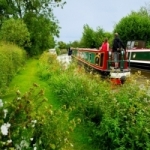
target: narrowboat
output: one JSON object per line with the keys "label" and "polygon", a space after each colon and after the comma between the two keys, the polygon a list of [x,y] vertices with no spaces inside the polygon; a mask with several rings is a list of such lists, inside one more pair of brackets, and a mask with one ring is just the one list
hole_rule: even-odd
{"label": "narrowboat", "polygon": [[86,66],[96,70],[102,74],[103,75],[109,76],[109,77],[113,83],[117,84],[121,84],[125,82],[126,77],[130,76],[130,67],[129,63],[130,63],[126,56],[128,56],[127,55],[126,51],[122,50],[120,53],[119,60],[119,68],[117,69],[114,68],[114,64],[113,53],[110,51],[102,51],[97,49],[83,48],[71,48],[72,52],[72,58],[75,59],[80,62]]}
{"label": "narrowboat", "polygon": [[130,62],[130,66],[133,67],[137,68],[142,69],[150,70],[150,49],[146,49],[145,46],[145,42],[143,41],[128,41],[127,44],[128,59]]}

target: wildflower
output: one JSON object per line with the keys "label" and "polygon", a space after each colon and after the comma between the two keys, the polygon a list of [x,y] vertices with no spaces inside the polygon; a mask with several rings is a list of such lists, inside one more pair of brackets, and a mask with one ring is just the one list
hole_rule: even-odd
{"label": "wildflower", "polygon": [[3,107],[3,102],[1,98],[0,101],[0,108]]}
{"label": "wildflower", "polygon": [[17,100],[21,100],[21,97],[17,97]]}
{"label": "wildflower", "polygon": [[10,140],[7,140],[7,143],[12,143],[12,142],[11,138]]}
{"label": "wildflower", "polygon": [[74,144],[70,143],[70,146],[73,147],[73,145]]}
{"label": "wildflower", "polygon": [[16,91],[17,95],[21,95],[21,92],[18,90]]}
{"label": "wildflower", "polygon": [[4,118],[6,118],[8,111],[9,110],[5,109],[3,110],[4,114]]}
{"label": "wildflower", "polygon": [[20,144],[20,147],[23,148],[28,148],[29,146],[28,142],[26,140],[22,140]]}
{"label": "wildflower", "polygon": [[33,138],[30,138],[31,141],[33,141]]}
{"label": "wildflower", "polygon": [[32,120],[31,122],[35,124],[36,122],[37,124],[37,120]]}
{"label": "wildflower", "polygon": [[37,150],[37,148],[35,146],[33,150]]}
{"label": "wildflower", "polygon": [[12,124],[6,123],[4,123],[1,127],[1,131],[3,135],[8,135],[8,130],[11,125]]}
{"label": "wildflower", "polygon": [[37,124],[37,120],[32,120],[31,123],[33,123],[32,126],[34,129],[36,122]]}

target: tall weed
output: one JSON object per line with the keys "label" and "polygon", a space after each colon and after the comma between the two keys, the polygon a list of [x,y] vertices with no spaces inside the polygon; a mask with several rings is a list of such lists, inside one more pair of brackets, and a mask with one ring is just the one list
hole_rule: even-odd
{"label": "tall weed", "polygon": [[40,150],[44,149],[49,150],[60,149],[65,150],[72,149],[73,145],[69,139],[70,134],[74,129],[76,125],[81,121],[77,118],[69,119],[70,111],[67,111],[65,106],[57,110],[56,110],[48,103],[46,98],[44,96],[44,92],[42,88],[41,90],[37,84],[33,84],[33,87],[30,88],[29,91],[22,95],[19,90],[16,92],[16,96],[11,103],[6,103],[5,100],[0,99],[0,125],[1,129],[0,136],[0,149],[16,149],[21,150],[25,149],[29,150],[34,149]]}
{"label": "tall weed", "polygon": [[[89,134],[88,138],[95,148],[95,149],[108,150],[121,150],[132,149],[130,150],[139,149],[137,150],[143,149],[145,150],[150,149],[149,139],[150,141],[150,129],[149,125],[150,119],[150,106],[149,108],[150,100],[150,82],[146,81],[145,85],[140,85],[137,81],[140,76],[140,72],[134,75],[127,79],[126,83],[118,87],[112,89],[110,83],[106,81],[102,81],[98,75],[86,74],[82,67],[78,67],[74,63],[69,66],[69,68],[65,69],[60,65],[56,70],[51,72],[52,76],[47,81],[50,85],[57,98],[62,104],[67,106],[68,110],[74,108],[74,115],[82,117],[82,122],[86,124],[86,129]],[[53,65],[50,67],[54,67]],[[59,69],[59,73],[57,72]]]}
{"label": "tall weed", "polygon": [[15,45],[10,44],[1,42],[0,45],[0,74],[1,74],[0,79],[0,92],[4,92],[3,91],[9,84],[12,78],[17,72],[24,64],[26,59],[26,55],[25,51],[21,49]]}

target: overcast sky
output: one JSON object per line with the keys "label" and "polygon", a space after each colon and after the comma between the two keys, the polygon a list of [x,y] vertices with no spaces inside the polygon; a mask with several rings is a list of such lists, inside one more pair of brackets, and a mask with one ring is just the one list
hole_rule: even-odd
{"label": "overcast sky", "polygon": [[143,6],[145,7],[148,2],[150,2],[150,0],[66,0],[67,4],[65,5],[63,9],[59,8],[54,9],[54,14],[59,21],[59,26],[61,27],[59,39],[55,39],[58,41],[63,41],[67,43],[72,42],[76,40],[78,41],[81,39],[84,25],[87,24],[92,28],[93,28],[95,31],[97,27],[102,27],[105,31],[112,32],[115,24],[116,24],[124,17],[131,13],[131,11],[137,11]]}

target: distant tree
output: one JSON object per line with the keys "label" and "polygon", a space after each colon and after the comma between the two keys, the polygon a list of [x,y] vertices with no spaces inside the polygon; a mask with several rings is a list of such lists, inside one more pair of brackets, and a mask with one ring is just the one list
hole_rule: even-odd
{"label": "distant tree", "polygon": [[16,20],[12,18],[13,19],[9,19],[4,22],[1,29],[0,36],[1,40],[8,41],[16,44],[21,47],[27,46],[25,47],[30,47],[30,32],[29,34],[28,29],[26,25],[23,20],[19,19],[16,19]]}
{"label": "distant tree", "polygon": [[83,30],[83,32],[81,40],[82,47],[95,48],[95,37],[94,39],[95,34],[94,30],[87,25],[84,25]]}
{"label": "distant tree", "polygon": [[118,32],[121,37],[121,38],[126,45],[127,41],[132,40],[139,40],[150,41],[150,18],[148,14],[145,10],[142,9],[138,12],[131,12],[131,14],[125,17],[124,17],[120,20],[118,24],[117,23],[114,29],[114,32]]}
{"label": "distant tree", "polygon": [[73,41],[72,43],[68,44],[68,48],[69,46],[72,47],[80,47],[80,41]]}
{"label": "distant tree", "polygon": [[83,30],[84,28],[83,34],[81,39],[80,44],[82,47],[93,48],[99,48],[103,42],[105,38],[108,38],[109,41],[110,37],[112,40],[112,34],[108,32],[106,32],[101,28],[99,27],[95,30],[97,31],[95,31],[87,25],[84,25]]}
{"label": "distant tree", "polygon": [[59,41],[58,44],[58,48],[61,49],[66,49],[67,48],[67,44],[65,42],[61,41]]}

